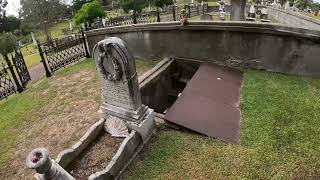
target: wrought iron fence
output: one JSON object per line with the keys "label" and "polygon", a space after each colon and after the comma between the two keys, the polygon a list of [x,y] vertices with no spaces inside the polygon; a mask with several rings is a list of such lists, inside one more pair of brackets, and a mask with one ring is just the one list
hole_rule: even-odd
{"label": "wrought iron fence", "polygon": [[[131,24],[148,23],[170,21],[179,21],[180,19],[180,13],[183,8],[182,7],[172,6],[168,6],[165,11],[154,11],[143,13],[142,13],[135,15],[126,15],[110,18],[106,21],[105,21],[100,18],[96,19],[93,23],[86,23],[84,24],[84,28],[86,31],[105,27],[109,27],[127,25]],[[199,6],[191,5],[185,5],[184,9],[188,12],[189,18],[192,17],[200,15],[208,12],[208,4],[203,4],[202,6],[198,5]]]}
{"label": "wrought iron fence", "polygon": [[2,62],[2,64],[0,61],[0,100],[2,100],[6,98],[12,94],[16,92],[16,89],[13,81],[11,76],[9,72],[9,69],[8,65]]}
{"label": "wrought iron fence", "polygon": [[4,62],[0,62],[0,100],[2,100],[6,98],[12,94],[16,92],[21,92],[25,89],[27,85],[31,80],[31,78],[26,65],[22,54],[20,50],[15,50],[15,52],[11,54],[11,61],[8,56],[8,55],[3,56]]}
{"label": "wrought iron fence", "polygon": [[15,55],[13,56],[12,54],[12,58],[13,64],[16,70],[16,74],[17,73],[20,80],[21,85],[23,89],[24,89],[31,80],[31,77],[28,70],[23,56],[20,49],[19,50],[15,50]]}
{"label": "wrought iron fence", "polygon": [[80,33],[67,36],[62,38],[56,39],[54,39],[48,42],[42,43],[38,43],[39,52],[42,60],[41,61],[43,64],[46,72],[46,76],[48,77],[52,76],[53,73],[59,69],[65,67],[70,64],[77,62],[81,59],[85,57],[89,57],[89,53],[88,51],[84,33]]}

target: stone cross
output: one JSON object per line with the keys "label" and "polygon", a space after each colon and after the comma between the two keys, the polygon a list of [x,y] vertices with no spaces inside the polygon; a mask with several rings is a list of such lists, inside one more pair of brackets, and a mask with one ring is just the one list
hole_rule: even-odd
{"label": "stone cross", "polygon": [[104,117],[106,114],[115,116],[136,122],[141,121],[145,112],[147,108],[146,106],[142,105],[141,97],[138,82],[138,76],[136,70],[134,58],[124,42],[120,38],[112,37],[101,41],[94,47],[93,53],[93,57],[96,63],[96,67],[100,78],[102,89],[102,96],[103,102],[100,111]]}

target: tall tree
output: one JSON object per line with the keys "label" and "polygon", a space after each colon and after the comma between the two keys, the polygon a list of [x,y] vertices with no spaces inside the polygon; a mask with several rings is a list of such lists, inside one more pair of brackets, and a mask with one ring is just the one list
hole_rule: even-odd
{"label": "tall tree", "polygon": [[245,19],[245,14],[246,0],[231,0],[231,8],[230,19],[233,21],[244,21]]}
{"label": "tall tree", "polygon": [[5,28],[4,23],[4,18],[6,14],[5,13],[5,7],[6,7],[8,3],[7,4],[7,0],[0,0],[0,33],[4,31],[4,26]]}
{"label": "tall tree", "polygon": [[22,18],[29,23],[33,25],[33,26],[41,29],[44,30],[46,37],[47,40],[50,40],[50,35],[49,30],[48,30],[51,24],[63,18],[65,18],[68,11],[67,5],[60,2],[62,1],[58,0],[21,0],[20,3],[21,3],[20,16]]}

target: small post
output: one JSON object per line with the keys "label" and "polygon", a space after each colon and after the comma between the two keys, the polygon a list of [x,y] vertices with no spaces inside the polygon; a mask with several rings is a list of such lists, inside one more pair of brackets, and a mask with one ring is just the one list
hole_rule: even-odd
{"label": "small post", "polygon": [[176,21],[176,14],[175,7],[177,6],[173,5],[173,21]]}
{"label": "small post", "polygon": [[37,41],[38,45],[39,55],[40,53],[41,61],[39,62],[42,62],[44,66],[46,72],[46,76],[49,77],[53,76],[52,75],[52,73],[50,71],[46,61],[45,60],[42,48],[40,43]]}
{"label": "small post", "polygon": [[199,6],[197,6],[197,15],[200,15]]}
{"label": "small post", "polygon": [[13,79],[16,85],[17,90],[19,93],[23,92],[23,89],[14,71],[13,65],[11,63],[7,55],[3,55],[4,59],[6,62],[11,73]]}
{"label": "small post", "polygon": [[88,50],[86,38],[85,34],[82,28],[81,27],[81,32],[84,46],[85,50],[85,56],[86,58],[90,58],[90,54]]}
{"label": "small post", "polygon": [[48,151],[44,148],[39,148],[31,151],[26,160],[26,166],[31,169],[33,169],[37,172],[36,177],[36,179],[41,180],[75,180],[75,178],[73,177],[64,169],[57,163],[49,158],[49,156]]}
{"label": "small post", "polygon": [[137,22],[136,11],[134,9],[133,14],[133,23],[136,24],[137,24]]}
{"label": "small post", "polygon": [[191,18],[191,9],[190,5],[186,6],[188,7],[188,18]]}

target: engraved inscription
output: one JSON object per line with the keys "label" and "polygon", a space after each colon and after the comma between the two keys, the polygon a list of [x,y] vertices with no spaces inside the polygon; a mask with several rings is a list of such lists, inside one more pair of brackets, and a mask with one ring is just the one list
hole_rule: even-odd
{"label": "engraved inscription", "polygon": [[133,109],[133,104],[132,99],[130,96],[128,87],[127,83],[123,82],[114,83],[109,81],[110,82],[106,82],[103,87],[103,95],[105,99],[106,102],[110,104],[128,109]]}

